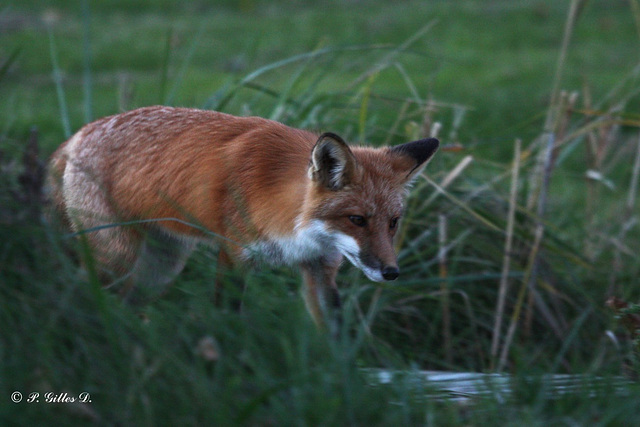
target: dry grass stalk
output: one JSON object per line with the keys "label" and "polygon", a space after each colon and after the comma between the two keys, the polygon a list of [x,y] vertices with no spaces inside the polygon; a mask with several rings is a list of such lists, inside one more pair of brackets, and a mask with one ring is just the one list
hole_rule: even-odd
{"label": "dry grass stalk", "polygon": [[638,181],[640,177],[640,137],[639,135],[637,146],[636,155],[635,157],[630,186],[626,204],[626,213],[628,219],[631,216],[635,205],[635,201],[638,187]]}
{"label": "dry grass stalk", "polygon": [[498,297],[491,350],[491,356],[493,361],[497,357],[502,326],[502,321],[506,296],[508,288],[508,274],[510,270],[510,265],[512,249],[513,233],[515,214],[517,203],[518,175],[519,175],[521,151],[521,140],[517,139],[515,143],[514,158],[512,170],[512,175],[507,222],[504,256],[503,257],[503,264]]}
{"label": "dry grass stalk", "polygon": [[[572,0],[564,30],[562,45],[556,67],[550,104],[548,109],[542,136],[533,143],[531,148],[532,152],[538,144],[541,148],[546,141],[546,148],[540,149],[537,162],[530,179],[531,190],[527,202],[527,208],[530,212],[536,207],[537,220],[534,245],[530,254],[530,269],[527,281],[531,289],[528,300],[525,324],[525,333],[530,333],[532,327],[535,286],[538,274],[538,255],[544,230],[543,220],[549,188],[550,177],[554,166],[556,142],[560,139],[559,134],[564,138],[571,113],[577,99],[577,95],[568,96],[565,91],[560,92],[560,86],[569,44],[577,18],[581,10],[585,0]],[[505,345],[510,345],[510,337]],[[519,308],[515,311],[519,312]]]}
{"label": "dry grass stalk", "polygon": [[445,359],[448,364],[452,364],[451,320],[450,309],[447,266],[447,217],[443,214],[439,214],[439,250],[438,254],[439,268],[439,276],[441,280],[441,296],[442,318],[442,329],[445,353]]}
{"label": "dry grass stalk", "polygon": [[534,245],[531,251],[530,262],[530,276],[527,281],[529,289],[529,298],[525,321],[525,332],[530,335],[533,319],[534,294],[538,275],[539,260],[538,256],[542,243],[545,228],[543,220],[546,209],[551,176],[554,164],[553,155],[556,144],[555,133],[548,134],[548,140],[545,157],[542,180],[542,186],[538,200],[536,213],[537,217],[536,224]]}
{"label": "dry grass stalk", "polygon": [[437,190],[437,195],[441,194],[451,202],[460,208],[464,211],[468,213],[482,224],[491,230],[496,231],[503,231],[496,224],[489,219],[472,209],[465,201],[461,200],[448,192],[442,187],[434,181],[427,176],[423,174],[422,177],[431,185]]}
{"label": "dry grass stalk", "polygon": [[497,370],[500,371],[504,368],[508,354],[519,319],[525,297],[528,289],[533,292],[533,285],[537,277],[537,271],[538,256],[544,234],[545,227],[542,219],[546,206],[546,200],[549,185],[552,166],[552,155],[555,145],[555,140],[554,133],[549,133],[547,147],[545,154],[545,163],[543,179],[543,184],[540,193],[538,204],[537,221],[534,238],[534,242],[530,251],[524,278],[518,294],[511,321],[500,356]]}
{"label": "dry grass stalk", "polygon": [[469,165],[473,161],[473,157],[470,155],[466,155],[458,164],[455,168],[450,171],[436,188],[439,190],[432,194],[422,205],[419,210],[422,211],[429,205],[442,193]]}
{"label": "dry grass stalk", "polygon": [[563,38],[559,56],[556,66],[550,104],[545,123],[545,131],[550,131],[553,129],[556,122],[556,114],[560,112],[555,108],[560,105],[558,98],[559,92],[564,66],[573,29],[580,10],[585,0],[572,0],[565,25]]}
{"label": "dry grass stalk", "polygon": [[386,138],[383,145],[389,145],[391,141],[392,137],[396,135],[398,130],[399,125],[402,121],[406,119],[407,111],[411,102],[410,100],[406,100],[403,104],[394,123],[390,129]]}
{"label": "dry grass stalk", "polygon": [[424,112],[422,126],[422,134],[426,137],[437,137],[437,129],[434,135],[434,125],[438,122],[434,122],[433,118],[433,114],[437,111],[436,105],[432,99],[430,99],[425,107]]}
{"label": "dry grass stalk", "polygon": [[[554,131],[548,134],[548,145],[543,157],[542,178],[538,178],[542,185],[541,190],[538,196],[536,213],[537,217],[536,226],[536,235],[538,235],[538,228],[544,228],[543,222],[546,210],[551,177],[553,171],[556,163],[558,143],[566,137],[566,132],[573,113],[578,96],[575,91],[569,95],[566,91],[562,91],[559,101],[557,122],[554,127]],[[532,274],[529,284],[530,291],[528,297],[528,301],[525,319],[524,333],[528,336],[531,334],[533,322],[533,316],[535,300],[535,289],[538,278],[539,261],[536,249],[536,256],[533,260],[532,269]],[[543,230],[540,236],[542,237]]]}
{"label": "dry grass stalk", "polygon": [[[552,133],[557,128],[561,105],[560,92],[560,87],[564,66],[573,29],[580,10],[585,0],[572,0],[565,25],[562,43],[556,67],[551,95],[544,126],[544,132],[542,136],[534,141],[529,150],[535,152],[537,146],[542,146],[547,138],[547,134]],[[531,177],[530,192],[527,202],[527,209],[532,211],[539,197],[539,192],[542,186],[541,178],[543,174],[545,159],[545,150],[540,150],[536,166]]]}
{"label": "dry grass stalk", "polygon": [[632,171],[632,175],[629,187],[629,191],[625,205],[625,212],[621,222],[621,229],[617,236],[607,239],[613,247],[613,259],[609,281],[609,286],[607,292],[608,298],[613,298],[622,291],[618,287],[618,278],[624,269],[623,254],[633,258],[636,253],[631,249],[626,247],[623,242],[627,233],[635,226],[638,221],[638,217],[633,215],[640,174],[640,137],[639,137]]}

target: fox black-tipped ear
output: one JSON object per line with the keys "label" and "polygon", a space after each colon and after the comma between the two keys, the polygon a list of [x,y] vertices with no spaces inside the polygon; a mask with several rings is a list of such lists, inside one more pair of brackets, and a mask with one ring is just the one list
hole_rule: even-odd
{"label": "fox black-tipped ear", "polygon": [[439,146],[439,141],[434,138],[428,138],[399,145],[391,148],[390,152],[399,155],[410,160],[408,169],[406,171],[406,182],[409,183],[419,174],[436,152]]}
{"label": "fox black-tipped ear", "polygon": [[355,159],[347,144],[339,136],[332,133],[324,133],[319,138],[312,151],[309,173],[310,178],[317,183],[331,190],[336,191],[341,189],[350,183],[355,166]]}

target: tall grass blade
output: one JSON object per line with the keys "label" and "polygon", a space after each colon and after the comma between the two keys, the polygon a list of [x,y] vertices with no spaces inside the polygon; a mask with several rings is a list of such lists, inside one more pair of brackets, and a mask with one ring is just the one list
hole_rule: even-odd
{"label": "tall grass blade", "polygon": [[637,0],[629,0],[629,1],[634,19],[635,27],[636,25],[636,30],[638,34],[638,38],[640,39],[640,5],[639,5]]}
{"label": "tall grass blade", "polygon": [[517,203],[518,177],[520,168],[521,146],[521,142],[518,138],[515,143],[514,155],[509,203],[509,208],[507,218],[507,225],[503,260],[502,275],[500,281],[499,290],[493,334],[491,349],[491,356],[493,361],[497,357],[502,327],[502,321],[508,285],[513,238],[513,234],[515,214]]}
{"label": "tall grass blade", "polygon": [[171,105],[173,104],[176,94],[183,82],[188,69],[194,54],[195,54],[198,45],[204,33],[205,28],[204,21],[200,26],[200,27],[196,36],[191,43],[187,52],[182,62],[179,72],[175,79],[171,89],[166,100],[165,99],[166,104]]}
{"label": "tall grass blade", "polygon": [[568,49],[573,31],[581,6],[587,0],[572,0],[565,25],[562,43],[556,67],[551,94],[550,105],[545,122],[544,128],[546,132],[551,132],[555,123],[557,111],[556,109],[559,105],[558,99],[560,90],[560,85],[567,55]]}
{"label": "tall grass blade", "polygon": [[362,45],[342,47],[338,48],[334,47],[323,48],[299,54],[267,64],[253,71],[232,86],[227,92],[225,96],[221,96],[217,103],[212,101],[208,103],[213,108],[219,110],[223,110],[234,97],[239,89],[246,86],[261,76],[276,69],[298,62],[317,58],[322,56],[344,52],[352,52],[385,49],[389,49],[391,45],[385,44],[376,44],[374,45]]}
{"label": "tall grass blade", "polygon": [[20,48],[15,48],[4,61],[0,66],[0,81],[1,83],[4,77],[8,72],[12,64],[15,62],[19,55],[21,50]]}
{"label": "tall grass blade", "polygon": [[83,0],[82,4],[83,26],[83,85],[84,107],[84,119],[86,124],[93,120],[93,116],[92,107],[93,103],[92,98],[92,69],[91,65],[92,61],[91,36],[91,12],[88,0]]}
{"label": "tall grass blade", "polygon": [[71,136],[71,129],[67,105],[63,87],[63,81],[61,69],[58,62],[58,55],[55,43],[52,28],[47,27],[49,42],[49,51],[52,63],[53,71],[53,77],[56,88],[56,91],[63,129],[65,137],[68,138]]}
{"label": "tall grass blade", "polygon": [[420,29],[401,44],[392,50],[379,61],[371,68],[353,81],[350,86],[352,88],[357,86],[369,78],[371,75],[376,74],[393,63],[395,59],[400,53],[404,52],[413,44],[427,33],[437,22],[437,20],[432,20]]}
{"label": "tall grass blade", "polygon": [[361,143],[364,143],[366,139],[366,126],[368,114],[368,110],[371,92],[371,88],[376,79],[378,75],[377,73],[371,75],[363,87],[361,92],[362,96],[361,104],[359,114],[359,139]]}
{"label": "tall grass blade", "polygon": [[[424,104],[419,94],[418,90],[416,86],[404,67],[399,63],[395,63],[394,66],[399,72],[405,82],[406,85],[411,93],[415,103],[418,105]],[[430,136],[429,134],[425,136]]]}
{"label": "tall grass blade", "polygon": [[269,118],[277,121],[281,119],[285,112],[285,106],[288,102],[290,98],[290,94],[295,86],[301,79],[305,74],[309,67],[312,62],[312,57],[303,63],[292,77],[288,79],[288,83],[286,87],[279,95],[275,92],[272,92],[278,97],[278,101],[273,108],[272,113]]}
{"label": "tall grass blade", "polygon": [[447,242],[447,217],[443,214],[439,214],[439,250],[438,254],[439,268],[439,276],[441,280],[441,298],[442,320],[442,331],[444,343],[445,360],[450,366],[453,362],[452,353],[451,313],[450,304],[450,297],[447,267],[447,252],[446,248]]}
{"label": "tall grass blade", "polygon": [[627,216],[630,216],[633,211],[637,194],[638,183],[640,176],[640,135],[639,135],[634,163],[630,185],[629,191],[626,204]]}
{"label": "tall grass blade", "polygon": [[[441,189],[446,189],[464,170],[468,167],[473,160],[473,156],[467,155],[447,174],[440,184]],[[429,197],[421,206],[419,210],[422,211],[428,207],[438,196],[441,193],[437,192]]]}
{"label": "tall grass blade", "polygon": [[555,139],[552,132],[549,136],[546,154],[543,182],[543,186],[539,197],[536,226],[534,240],[528,259],[527,268],[516,301],[514,311],[511,318],[511,322],[500,357],[497,370],[501,372],[504,367],[513,339],[517,325],[519,321],[522,307],[528,288],[533,296],[533,291],[537,277],[538,260],[538,256],[541,246],[545,228],[543,217],[546,206],[546,198],[550,181],[552,155],[555,145]]}
{"label": "tall grass blade", "polygon": [[[408,99],[403,104],[393,124],[387,133],[387,137],[384,142],[384,145],[389,145],[392,138],[396,136],[398,127],[400,123],[405,121],[410,102]],[[431,136],[430,134],[426,136]]]}
{"label": "tall grass blade", "polygon": [[539,262],[539,252],[544,234],[545,229],[544,218],[546,210],[551,177],[554,165],[554,152],[556,145],[555,133],[548,133],[548,141],[545,153],[542,181],[542,187],[538,199],[536,215],[537,215],[535,236],[536,238],[534,245],[532,263],[532,272],[529,282],[530,296],[525,323],[527,334],[531,331],[533,315],[533,298],[535,294],[535,289],[537,281]]}
{"label": "tall grass blade", "polygon": [[80,244],[82,260],[88,274],[88,279],[92,296],[103,321],[107,338],[114,350],[118,347],[118,338],[115,330],[113,318],[108,304],[106,295],[98,276],[98,272],[96,262],[86,236],[84,235],[80,237]]}
{"label": "tall grass blade", "polygon": [[167,101],[167,89],[169,70],[171,60],[172,46],[173,34],[173,30],[171,26],[167,31],[165,44],[161,69],[160,88],[158,96],[159,96],[158,103],[162,105]]}
{"label": "tall grass blade", "polygon": [[474,210],[466,203],[453,195],[447,191],[442,187],[427,176],[423,174],[422,177],[431,185],[435,187],[437,191],[454,204],[459,207],[481,223],[488,227],[490,229],[494,231],[501,231],[501,229],[493,222],[479,213]]}

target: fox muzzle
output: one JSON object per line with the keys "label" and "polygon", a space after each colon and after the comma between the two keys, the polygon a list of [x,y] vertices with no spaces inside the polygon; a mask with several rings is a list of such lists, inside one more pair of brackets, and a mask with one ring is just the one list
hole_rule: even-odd
{"label": "fox muzzle", "polygon": [[385,280],[390,281],[396,280],[399,276],[399,270],[397,267],[391,266],[386,266],[381,271],[382,275]]}

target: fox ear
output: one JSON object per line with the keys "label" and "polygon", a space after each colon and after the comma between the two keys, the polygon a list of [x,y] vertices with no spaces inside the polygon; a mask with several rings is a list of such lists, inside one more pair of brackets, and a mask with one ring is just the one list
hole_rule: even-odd
{"label": "fox ear", "polygon": [[340,190],[350,183],[355,169],[355,159],[347,144],[339,136],[332,133],[324,133],[319,138],[312,151],[309,169],[309,177],[315,182],[331,190],[335,191]]}
{"label": "fox ear", "polygon": [[429,138],[407,143],[396,146],[390,149],[390,152],[401,157],[404,161],[401,166],[406,174],[405,183],[409,184],[422,170],[438,149],[439,145],[439,141],[434,138]]}

